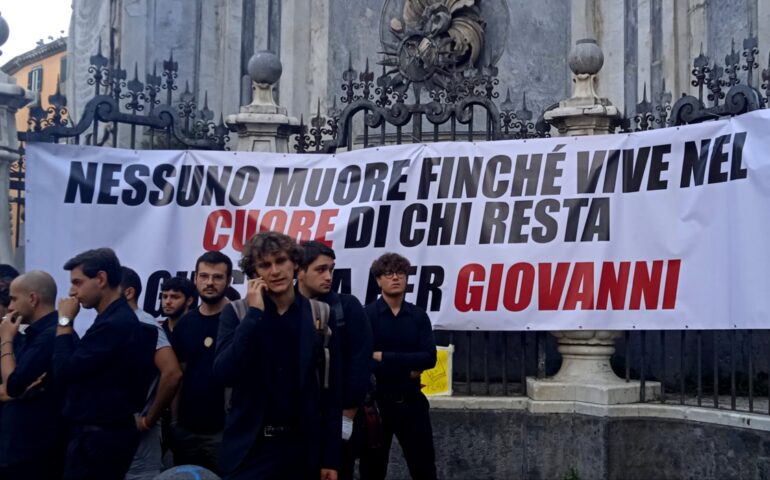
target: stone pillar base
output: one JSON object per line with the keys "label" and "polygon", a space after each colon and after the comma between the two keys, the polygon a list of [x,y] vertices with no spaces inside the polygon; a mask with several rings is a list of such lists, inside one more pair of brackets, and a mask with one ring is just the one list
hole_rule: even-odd
{"label": "stone pillar base", "polygon": [[[555,378],[538,379],[533,377],[527,377],[527,394],[530,399],[538,401],[570,401],[606,405],[613,405],[633,403],[639,402],[641,385],[638,381],[626,382],[622,380],[603,383],[594,381],[590,383],[574,380],[559,380]],[[660,395],[660,382],[645,382],[645,399],[650,400],[657,400]]]}
{"label": "stone pillar base", "polygon": [[[563,359],[561,369],[551,378],[539,379],[532,377],[527,377],[527,394],[530,399],[538,401],[567,401],[606,405],[613,405],[639,402],[641,385],[639,381],[628,382],[615,375],[610,364],[610,359],[615,350],[614,342],[621,332],[613,331],[593,331],[582,330],[552,332],[558,339],[559,345],[558,349]],[[645,382],[645,400],[653,400],[660,397],[660,382]]]}

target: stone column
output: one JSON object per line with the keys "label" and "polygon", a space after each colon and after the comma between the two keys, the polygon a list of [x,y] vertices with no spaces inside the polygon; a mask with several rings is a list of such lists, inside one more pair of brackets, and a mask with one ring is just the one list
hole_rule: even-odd
{"label": "stone column", "polygon": [[[15,115],[18,109],[30,102],[34,94],[15,84],[15,80],[4,73],[0,71],[0,263],[11,264],[19,268],[24,267],[14,260],[13,243],[11,235],[10,206],[9,200],[10,188],[10,165],[19,160]],[[8,25],[0,15],[0,47],[7,40],[9,32]]]}
{"label": "stone column", "polygon": [[296,118],[288,116],[286,109],[276,104],[273,95],[273,86],[279,81],[282,71],[281,63],[277,55],[268,51],[259,51],[254,54],[248,64],[248,71],[253,83],[253,103],[240,107],[240,113],[227,116],[226,122],[231,131],[238,133],[237,151],[251,151],[285,153],[289,153],[289,140],[295,126],[299,124]]}
{"label": "stone column", "polygon": [[[559,371],[554,377],[543,379],[527,378],[527,390],[529,399],[543,401],[572,401],[606,405],[638,402],[640,395],[640,382],[627,382],[615,375],[610,366],[610,358],[615,351],[615,341],[622,333],[618,331],[578,331],[552,332],[558,339],[560,352],[564,359]],[[599,97],[596,91],[596,76],[603,65],[604,56],[594,39],[578,40],[569,57],[569,65],[574,75],[573,97],[560,102],[559,107],[546,113],[545,120],[557,128],[561,134],[570,136],[604,134],[610,133],[621,114],[606,98]],[[660,384],[656,382],[646,382],[646,399],[653,399],[660,395]]]}

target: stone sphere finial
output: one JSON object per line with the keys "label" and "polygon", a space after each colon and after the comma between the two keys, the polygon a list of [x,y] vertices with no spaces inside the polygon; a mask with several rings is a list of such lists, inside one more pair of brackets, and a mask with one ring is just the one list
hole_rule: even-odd
{"label": "stone sphere finial", "polygon": [[251,78],[255,83],[263,85],[274,85],[280,79],[282,72],[282,65],[278,56],[274,52],[264,50],[255,52],[248,62],[247,70]]}
{"label": "stone sphere finial", "polygon": [[568,58],[569,67],[575,75],[579,75],[583,74],[594,75],[600,71],[603,65],[604,57],[602,50],[598,45],[595,39],[581,39],[576,42],[576,44],[570,52]]}
{"label": "stone sphere finial", "polygon": [[0,15],[0,46],[1,46],[8,40],[9,34],[9,28],[8,24],[1,14]]}

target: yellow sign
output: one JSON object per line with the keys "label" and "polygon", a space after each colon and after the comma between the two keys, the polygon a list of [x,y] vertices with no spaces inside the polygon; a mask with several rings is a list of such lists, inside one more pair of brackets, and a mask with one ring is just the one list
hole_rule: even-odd
{"label": "yellow sign", "polygon": [[452,357],[454,350],[454,345],[445,346],[437,346],[437,361],[436,366],[432,369],[422,372],[421,377],[422,391],[426,396],[439,395],[452,395]]}

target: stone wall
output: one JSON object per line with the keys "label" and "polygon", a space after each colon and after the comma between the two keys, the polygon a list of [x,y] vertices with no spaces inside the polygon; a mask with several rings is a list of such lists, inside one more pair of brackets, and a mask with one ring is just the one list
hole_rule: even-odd
{"label": "stone wall", "polygon": [[[159,0],[75,0],[70,39],[71,66],[70,103],[76,114],[93,89],[85,84],[89,57],[95,52],[98,38],[102,39],[106,56],[110,46],[110,29],[114,30],[113,44],[129,71],[137,61],[140,78],[173,49],[179,65],[180,92],[188,79],[194,93],[202,100],[205,91],[209,93],[209,107],[217,113],[234,113],[242,101],[241,80],[250,50],[272,48],[279,51],[285,70],[279,89],[281,102],[292,116],[314,113],[319,98],[323,108],[341,94],[340,84],[350,55],[357,70],[362,70],[367,57],[374,68],[379,55],[380,17],[385,0],[284,0],[280,1],[230,0],[203,1]],[[648,100],[655,101],[664,88],[676,98],[683,92],[693,93],[690,72],[692,60],[702,50],[722,65],[734,37],[737,49],[751,32],[760,38],[760,69],[754,73],[756,86],[770,46],[770,3],[756,0],[726,0],[717,2],[702,0],[542,0],[510,0],[509,36],[504,54],[498,63],[501,95],[510,87],[515,101],[526,91],[530,109],[539,114],[543,108],[568,96],[571,84],[566,63],[567,52],[578,38],[595,37],[606,54],[598,91],[630,114],[647,86]]]}
{"label": "stone wall", "polygon": [[[567,478],[573,468],[581,480],[601,479],[618,480],[684,479],[715,480],[761,480],[770,476],[770,432],[658,418],[607,418],[576,414],[535,414],[517,410],[468,410],[435,408],[431,410],[439,478],[460,480],[497,479],[559,480]],[[400,449],[394,446],[388,478],[405,479],[409,477]]]}

